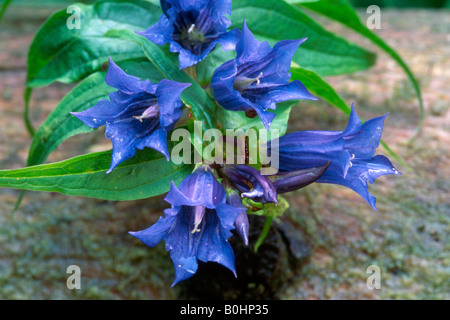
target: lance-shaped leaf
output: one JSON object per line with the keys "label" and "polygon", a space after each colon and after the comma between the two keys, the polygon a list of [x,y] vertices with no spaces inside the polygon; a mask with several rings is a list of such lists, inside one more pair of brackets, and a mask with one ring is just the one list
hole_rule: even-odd
{"label": "lance-shaped leaf", "polygon": [[162,194],[169,190],[171,181],[178,184],[192,171],[193,166],[184,164],[177,165],[167,160],[165,156],[151,149],[146,148],[142,151],[138,151],[136,156],[126,161],[109,174],[105,173],[110,168],[111,156],[111,151],[94,153],[76,157],[60,162],[29,167],[20,169],[8,170],[0,170],[0,187],[35,191],[58,192],[73,196],[83,196],[111,200],[134,200],[146,198]]}
{"label": "lance-shaped leaf", "polygon": [[314,71],[299,67],[294,67],[290,69],[291,75],[291,80],[299,80],[303,82],[305,86],[314,96],[327,102],[350,115],[351,109],[343,99],[339,95],[330,84],[326,82],[323,78]]}

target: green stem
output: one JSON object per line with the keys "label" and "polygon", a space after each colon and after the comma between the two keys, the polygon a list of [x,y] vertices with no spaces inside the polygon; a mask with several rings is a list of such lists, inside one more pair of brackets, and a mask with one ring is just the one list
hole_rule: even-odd
{"label": "green stem", "polygon": [[15,212],[18,210],[21,204],[25,194],[25,190],[21,190],[21,192],[12,211],[11,213],[11,217],[13,217]]}
{"label": "green stem", "polygon": [[273,219],[272,217],[267,216],[263,229],[254,247],[254,252],[256,253],[259,248],[262,244],[267,236],[271,226]]}
{"label": "green stem", "polygon": [[33,126],[29,117],[29,104],[31,96],[32,90],[32,88],[30,87],[26,87],[24,95],[25,107],[23,115],[24,122],[27,130],[31,137],[34,137],[35,131],[34,127]]}

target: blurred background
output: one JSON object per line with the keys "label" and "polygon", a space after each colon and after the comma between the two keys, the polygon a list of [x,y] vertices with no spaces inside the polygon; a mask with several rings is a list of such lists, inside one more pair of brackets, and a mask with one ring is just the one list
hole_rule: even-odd
{"label": "blurred background", "polygon": [[407,8],[445,8],[443,7],[450,8],[450,1],[446,0],[350,0],[350,3],[356,7],[367,7],[371,5],[377,5],[381,7]]}
{"label": "blurred background", "polygon": [[[365,120],[389,112],[382,139],[412,167],[406,168],[393,161],[403,176],[383,176],[368,188],[377,197],[378,212],[373,211],[354,191],[336,186],[316,184],[288,195],[291,207],[279,223],[274,224],[267,240],[257,253],[234,242],[238,267],[238,280],[215,264],[201,265],[198,275],[172,288],[173,265],[162,243],[152,250],[128,235],[127,231],[143,229],[157,221],[166,205],[161,197],[132,202],[114,202],[50,193],[27,192],[18,211],[11,214],[20,191],[0,188],[0,299],[168,299],[191,298],[310,299],[450,299],[450,202],[450,111],[450,13],[448,0],[410,1],[381,0],[355,1],[361,20],[367,19],[366,7],[375,4],[381,7],[381,29],[374,31],[400,53],[420,82],[427,114],[422,131],[413,143],[407,144],[418,122],[418,107],[414,91],[405,74],[395,62],[364,38],[338,24],[312,14],[324,27],[378,53],[377,63],[372,69],[327,79],[348,104],[355,103],[359,115]],[[11,169],[25,166],[30,140],[22,120],[24,83],[26,77],[28,49],[36,31],[49,15],[75,1],[51,0],[15,0],[5,13],[0,25],[0,169]],[[312,103],[303,102],[292,111],[288,130],[344,130],[348,117],[322,101]],[[32,96],[31,111],[34,124],[37,128],[73,85],[55,83],[48,87],[36,89]],[[101,132],[73,137],[61,145],[47,161],[52,162],[110,147]],[[67,267],[74,264],[81,267],[81,290],[70,290],[66,288]],[[381,290],[371,290],[366,287],[367,268],[373,264],[381,269]],[[264,222],[253,216],[251,241],[257,237]],[[381,146],[378,153],[388,155]]]}

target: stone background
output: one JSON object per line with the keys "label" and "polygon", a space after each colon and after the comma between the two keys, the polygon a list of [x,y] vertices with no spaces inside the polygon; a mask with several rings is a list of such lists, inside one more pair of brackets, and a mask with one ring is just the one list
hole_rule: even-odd
{"label": "stone background", "polygon": [[[336,186],[316,184],[288,195],[291,205],[282,222],[274,226],[267,241],[256,254],[245,248],[236,248],[238,263],[238,280],[219,267],[211,264],[201,266],[201,275],[172,288],[173,268],[170,258],[161,244],[151,250],[126,233],[130,230],[140,230],[155,222],[166,206],[161,197],[132,202],[114,202],[50,193],[27,192],[20,210],[10,215],[20,191],[0,188],[0,299],[154,299],[203,298],[201,292],[227,298],[324,299],[450,299],[450,277],[449,233],[450,229],[449,181],[450,173],[449,151],[450,147],[450,11],[382,9],[382,29],[376,32],[398,51],[412,69],[421,84],[427,115],[422,132],[412,144],[405,144],[413,134],[418,121],[418,109],[413,90],[405,75],[396,63],[366,40],[339,25],[321,19],[329,29],[379,53],[377,65],[369,70],[327,79],[350,105],[353,101],[361,118],[366,120],[390,111],[382,138],[413,168],[409,170],[396,163],[396,167],[405,175],[381,177],[369,190],[377,197],[378,212],[373,211],[359,196],[350,190]],[[24,83],[28,48],[38,27],[49,14],[48,8],[25,8],[11,7],[0,24],[0,169],[23,168],[31,141],[22,121]],[[292,113],[289,130],[343,130],[346,124],[347,117],[322,102],[302,103]],[[31,104],[32,117],[36,128],[70,89],[70,85],[54,84],[48,87],[35,90]],[[101,132],[70,138],[52,154],[48,161],[57,161],[107,147]],[[82,290],[66,289],[66,267],[73,264],[80,265],[82,272]],[[370,290],[366,287],[367,267],[374,264],[381,268],[381,290]],[[255,218],[252,226],[256,235],[262,224],[261,219]],[[223,273],[229,284],[223,284],[217,272]],[[379,153],[387,154],[381,147]]]}

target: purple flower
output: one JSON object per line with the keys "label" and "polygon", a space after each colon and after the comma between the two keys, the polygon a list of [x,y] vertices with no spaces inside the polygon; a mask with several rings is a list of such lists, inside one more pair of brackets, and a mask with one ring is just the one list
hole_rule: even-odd
{"label": "purple flower", "polygon": [[161,217],[157,223],[145,230],[136,232],[130,232],[131,235],[139,239],[148,246],[153,247],[164,239],[166,251],[169,251],[174,264],[175,272],[175,279],[172,286],[179,282],[188,278],[196,273],[198,266],[198,260],[205,262],[213,261],[220,264],[231,270],[236,276],[234,254],[232,248],[227,239],[233,235],[230,231],[234,229],[235,222],[239,215],[247,209],[239,208],[226,204],[226,195],[224,189],[211,172],[208,166],[202,166],[185,178],[178,188],[172,183],[171,188],[165,199],[173,207],[165,210],[165,218]]}
{"label": "purple flower", "polygon": [[277,194],[281,194],[293,191],[305,187],[314,182],[318,180],[326,171],[329,165],[329,161],[323,165],[319,167],[315,167],[311,168],[292,171],[284,172],[280,172],[275,175],[270,176],[271,181],[276,190]]}
{"label": "purple flower", "polygon": [[104,99],[100,101],[93,107],[87,110],[73,114],[91,128],[96,128],[106,125],[106,138],[112,140],[113,148],[111,166],[107,173],[111,172],[118,164],[134,156],[137,149],[152,148],[162,153],[169,159],[169,155],[166,138],[168,130],[172,130],[182,113],[182,103],[180,97],[182,91],[191,85],[167,80],[162,80],[157,84],[152,83],[148,80],[142,81],[138,78],[127,74],[114,63],[110,57],[108,70],[105,81],[108,85],[119,90],[108,95],[110,100]]}
{"label": "purple flower", "polygon": [[158,45],[163,45],[170,42],[170,52],[179,52],[179,68],[182,69],[194,65],[203,59],[215,48],[217,44],[220,44],[223,50],[234,50],[240,33],[238,29],[227,32],[227,29],[231,24],[230,20],[224,16],[231,14],[231,0],[164,0],[160,2],[164,13],[160,18],[159,22],[154,25],[145,31],[137,33],[143,36]]}
{"label": "purple flower", "polygon": [[[322,176],[328,166],[328,162],[324,166],[288,172],[279,173],[276,175],[266,176],[256,169],[248,165],[225,165],[219,169],[219,173],[223,177],[222,184],[226,191],[228,204],[234,207],[243,208],[242,198],[248,198],[258,203],[278,203],[278,194],[296,190],[312,183]],[[235,221],[235,228],[236,232],[246,245],[248,245],[249,223],[246,211],[242,211]]]}
{"label": "purple flower", "polygon": [[348,124],[344,132],[326,131],[311,131],[295,132],[284,136],[279,139],[279,168],[281,172],[287,172],[321,166],[329,162],[328,170],[315,182],[343,185],[355,191],[362,197],[376,210],[375,204],[376,198],[368,192],[368,182],[373,183],[378,177],[388,174],[401,174],[393,166],[389,159],[381,155],[373,156],[379,144],[386,115],[372,119],[362,124],[353,107]]}
{"label": "purple flower", "polygon": [[220,172],[231,181],[236,189],[240,192],[242,197],[249,198],[257,202],[264,203],[278,203],[276,190],[272,183],[267,176],[262,175],[260,171],[248,165],[226,165],[220,169]]}
{"label": "purple flower", "polygon": [[266,42],[257,41],[244,22],[241,37],[236,46],[236,58],[225,63],[214,72],[211,85],[215,99],[226,109],[234,111],[245,111],[250,118],[259,115],[267,130],[275,116],[270,110],[276,110],[277,103],[294,99],[304,99],[317,100],[308,91],[302,83],[297,80],[289,82],[291,76],[289,72],[292,58],[300,44],[307,39],[295,40],[286,40],[276,43],[273,48]]}

